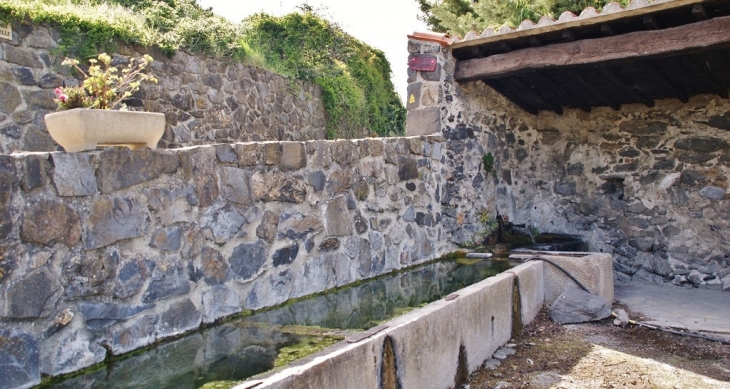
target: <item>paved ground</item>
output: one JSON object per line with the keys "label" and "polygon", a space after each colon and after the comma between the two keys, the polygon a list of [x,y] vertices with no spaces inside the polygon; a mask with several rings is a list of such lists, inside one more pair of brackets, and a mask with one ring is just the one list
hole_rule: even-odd
{"label": "paved ground", "polygon": [[730,292],[680,288],[640,284],[626,284],[616,282],[615,287],[615,302],[627,306],[629,311],[633,313],[630,318],[644,323],[680,329],[730,341]]}

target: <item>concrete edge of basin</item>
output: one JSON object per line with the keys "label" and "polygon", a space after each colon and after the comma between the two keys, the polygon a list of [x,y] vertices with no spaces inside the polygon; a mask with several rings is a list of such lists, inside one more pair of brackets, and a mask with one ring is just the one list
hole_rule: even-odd
{"label": "concrete edge of basin", "polygon": [[[553,266],[542,261],[528,261],[511,269],[455,292],[448,300],[444,298],[386,322],[388,327],[370,337],[353,344],[342,342],[319,354],[302,360],[286,368],[266,374],[238,385],[235,389],[263,388],[290,389],[306,387],[322,389],[361,388],[373,389],[450,388],[461,383],[499,348],[512,338],[514,311],[513,303],[519,295],[519,313],[522,324],[528,324],[534,319],[542,307],[551,304],[548,293],[557,293],[568,287],[575,287],[574,282]],[[592,291],[613,301],[612,257],[608,254],[595,253],[577,257],[555,255],[545,256],[570,272]]]}

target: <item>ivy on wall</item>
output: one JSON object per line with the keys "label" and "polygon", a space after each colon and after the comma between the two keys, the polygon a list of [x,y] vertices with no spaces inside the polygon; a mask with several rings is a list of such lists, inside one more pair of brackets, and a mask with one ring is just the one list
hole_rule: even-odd
{"label": "ivy on wall", "polygon": [[253,15],[239,24],[232,23],[197,4],[196,0],[0,0],[0,21],[14,21],[53,25],[62,34],[58,53],[81,59],[93,58],[100,52],[113,52],[118,43],[135,44],[149,47],[156,46],[169,56],[181,47],[197,53],[239,61],[268,69],[293,79],[308,81],[320,86],[327,116],[327,133],[329,138],[348,137],[363,133],[384,136],[402,135],[405,130],[405,110],[390,80],[391,68],[383,53],[351,37],[335,24],[321,17],[311,7],[301,6],[299,12],[279,17],[262,14]]}

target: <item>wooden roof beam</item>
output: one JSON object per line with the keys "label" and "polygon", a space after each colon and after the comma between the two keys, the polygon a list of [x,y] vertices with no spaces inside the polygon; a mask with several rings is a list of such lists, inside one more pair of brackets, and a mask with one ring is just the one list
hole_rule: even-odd
{"label": "wooden roof beam", "polygon": [[455,79],[459,82],[466,82],[483,79],[503,77],[522,71],[530,71],[567,66],[587,65],[619,60],[632,60],[654,56],[678,54],[694,51],[709,47],[730,46],[730,16],[725,16],[676,27],[660,30],[638,31],[625,34],[572,42],[559,43],[545,46],[526,48],[484,58],[458,61],[455,70]]}

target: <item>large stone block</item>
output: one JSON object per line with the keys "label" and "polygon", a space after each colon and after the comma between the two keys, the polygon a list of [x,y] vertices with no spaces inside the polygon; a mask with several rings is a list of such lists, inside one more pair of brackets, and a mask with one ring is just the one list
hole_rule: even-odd
{"label": "large stone block", "polygon": [[18,106],[22,103],[22,97],[20,93],[16,87],[11,84],[6,82],[0,81],[0,95],[4,97],[0,101],[0,113],[8,114],[13,113]]}
{"label": "large stone block", "polygon": [[220,195],[227,200],[237,203],[247,205],[251,204],[254,200],[250,182],[251,174],[249,171],[233,167],[222,167],[219,169],[220,175]]}
{"label": "large stone block", "polygon": [[156,213],[163,225],[168,225],[180,222],[186,222],[190,221],[191,215],[191,207],[197,205],[198,203],[194,193],[194,189],[190,186],[184,187],[172,190],[164,189],[149,189],[142,191],[147,199],[148,204]]}
{"label": "large stone block", "polygon": [[256,235],[270,244],[273,243],[276,237],[279,221],[279,215],[271,211],[267,210],[264,214],[262,218],[260,223],[256,229]]}
{"label": "large stone block", "polygon": [[186,299],[170,306],[168,310],[161,315],[158,325],[159,337],[175,336],[198,328],[202,321],[202,314],[190,299]]}
{"label": "large stone block", "polygon": [[260,240],[253,243],[249,243],[241,244],[235,247],[229,261],[230,263],[230,269],[243,280],[247,280],[257,274],[268,258],[268,248],[264,242]]}
{"label": "large stone block", "polygon": [[81,226],[79,218],[74,209],[60,202],[51,200],[31,200],[25,205],[23,223],[21,229],[21,238],[28,242],[36,243],[47,245],[53,242],[63,243],[68,246],[74,246],[81,238]]}
{"label": "large stone block", "polygon": [[190,284],[185,270],[181,265],[171,267],[164,271],[156,270],[142,298],[142,303],[150,303],[172,296],[187,294],[190,290]]}
{"label": "large stone block", "polygon": [[155,307],[155,304],[135,305],[92,302],[85,302],[77,305],[79,310],[86,320],[86,325],[90,330],[94,331],[129,319]]}
{"label": "large stone block", "polygon": [[324,227],[322,221],[318,218],[314,216],[297,213],[290,214],[288,213],[284,213],[279,220],[278,229],[278,237],[296,240],[304,239],[310,236],[315,235],[322,231]]}
{"label": "large stone block", "polygon": [[353,234],[353,223],[348,211],[347,202],[344,196],[339,196],[328,202],[325,214],[326,226],[327,234],[331,236],[345,236]]}
{"label": "large stone block", "polygon": [[285,174],[278,171],[264,172],[255,172],[251,178],[251,182],[255,198],[267,202],[276,201],[294,203],[300,203],[304,201],[307,191],[307,185],[300,179]]}
{"label": "large stone block", "polygon": [[145,206],[136,198],[109,197],[105,195],[92,204],[90,215],[83,232],[83,243],[86,250],[100,248],[121,240],[140,237],[146,235],[150,222],[150,218]]}
{"label": "large stone block", "polygon": [[520,307],[522,324],[528,324],[534,319],[543,307],[545,298],[544,279],[544,263],[540,261],[532,261],[520,265],[511,269],[506,272],[515,275],[520,297]]}
{"label": "large stone block", "polygon": [[441,132],[440,113],[438,107],[425,108],[427,109],[413,110],[409,111],[407,115],[406,126],[406,132],[407,136],[412,136],[427,135]]}
{"label": "large stone block", "polygon": [[0,385],[3,389],[28,388],[41,383],[39,365],[39,353],[38,344],[36,340],[31,334],[13,329],[0,328],[0,377],[2,377]]}
{"label": "large stone block", "polygon": [[227,242],[237,234],[246,221],[246,220],[236,209],[232,204],[226,203],[210,208],[203,216],[200,222],[201,228],[210,230],[216,243],[222,244]]}
{"label": "large stone block", "polygon": [[181,241],[183,230],[182,226],[173,226],[162,228],[154,232],[150,241],[150,246],[159,249],[169,251],[178,251],[181,246]]}
{"label": "large stone block", "polygon": [[223,285],[217,285],[203,293],[202,297],[203,307],[203,323],[211,323],[219,319],[241,312],[242,303],[239,294],[235,291]]}
{"label": "large stone block", "polygon": [[201,252],[202,269],[205,281],[207,284],[212,285],[223,283],[228,279],[229,267],[227,263],[219,251],[210,247],[204,247]]}
{"label": "large stone block", "polygon": [[31,319],[49,316],[63,293],[63,285],[47,268],[43,267],[30,273],[15,283],[7,287],[4,297],[5,301],[5,309],[4,316],[9,318],[18,319]]}
{"label": "large stone block", "polygon": [[59,196],[90,196],[97,193],[97,183],[93,168],[90,162],[89,154],[75,153],[52,153],[54,168],[53,180]]}
{"label": "large stone block", "polygon": [[133,151],[115,148],[106,150],[99,156],[100,164],[96,174],[100,191],[106,194],[157,178],[163,174],[171,174],[176,172],[180,165],[180,159],[175,151],[145,150]]}
{"label": "large stone block", "polygon": [[111,338],[109,345],[113,354],[118,355],[152,344],[156,338],[155,334],[157,325],[159,320],[158,315],[148,314],[139,317],[133,318],[126,322],[122,328],[112,331]]}
{"label": "large stone block", "polygon": [[306,166],[306,155],[304,145],[303,143],[284,142],[282,145],[282,154],[280,168],[283,171],[292,171],[300,169]]}
{"label": "large stone block", "polygon": [[196,197],[200,207],[207,207],[213,204],[219,193],[216,170],[216,154],[214,148],[202,148],[191,149],[180,153],[181,160],[185,179],[190,182],[193,182]]}

